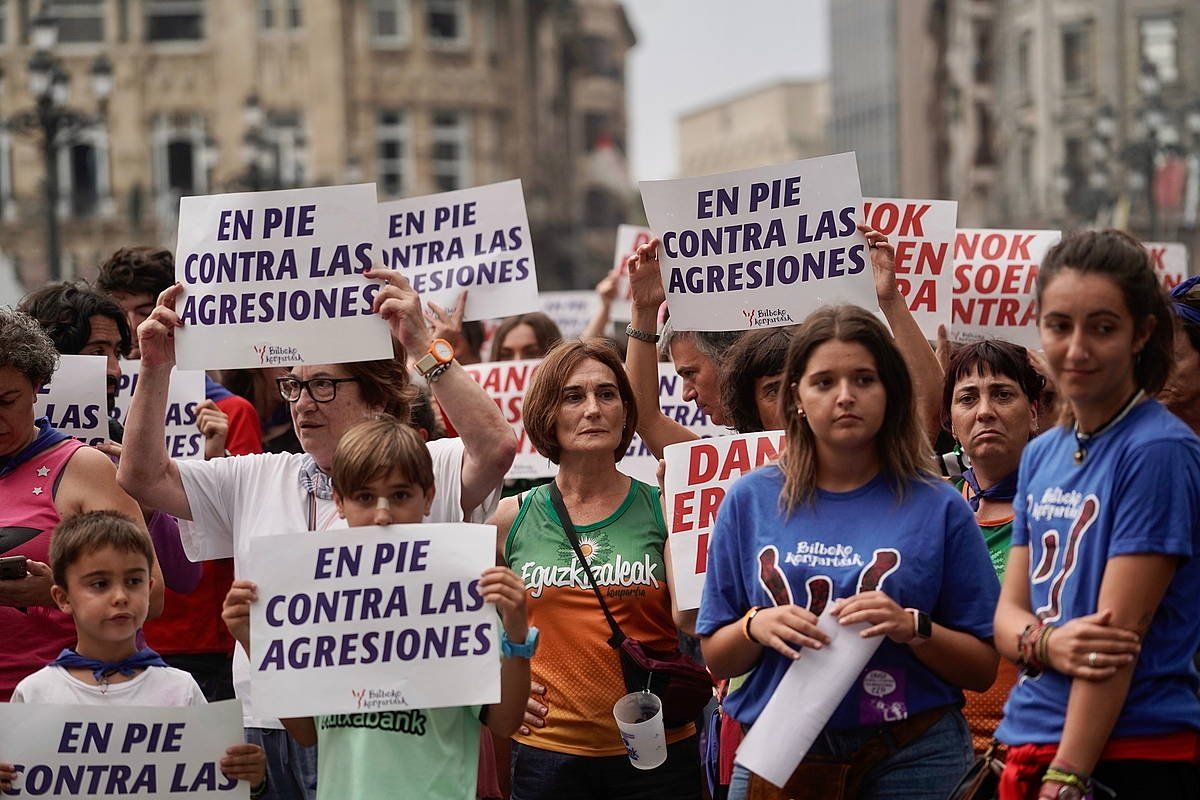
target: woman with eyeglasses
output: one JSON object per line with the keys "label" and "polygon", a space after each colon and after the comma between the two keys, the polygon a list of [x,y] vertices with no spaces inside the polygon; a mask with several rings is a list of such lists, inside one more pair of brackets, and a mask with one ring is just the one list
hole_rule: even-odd
{"label": "woman with eyeglasses", "polygon": [[[170,460],[162,448],[168,377],[175,360],[174,330],[182,325],[174,308],[183,288],[178,284],[163,292],[153,313],[137,330],[142,359],[138,388],[129,411],[119,481],[135,498],[193,524],[182,526],[185,548],[198,560],[233,556],[238,575],[253,537],[344,527],[333,500],[329,472],[338,442],[357,423],[388,415],[407,422],[413,392],[407,372],[405,352],[413,354],[435,397],[462,437],[428,442],[438,493],[425,522],[484,521],[496,507],[499,486],[515,454],[516,440],[496,405],[453,358],[453,349],[443,340],[430,340],[418,296],[399,272],[381,269],[364,273],[367,278],[388,281],[375,298],[373,310],[389,323],[397,357],[373,362],[297,366],[276,381],[281,398],[288,404],[303,452],[258,455],[202,461]],[[277,720],[263,718],[255,712],[249,692],[249,663],[240,649],[235,652],[234,684],[243,705],[248,741],[262,745],[267,753],[270,798],[311,798],[316,795],[315,752],[292,743]]]}

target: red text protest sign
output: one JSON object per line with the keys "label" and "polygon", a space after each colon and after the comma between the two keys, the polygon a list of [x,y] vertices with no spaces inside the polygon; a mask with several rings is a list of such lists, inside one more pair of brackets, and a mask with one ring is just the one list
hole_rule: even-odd
{"label": "red text protest sign", "polygon": [[895,269],[898,286],[919,326],[928,339],[936,339],[938,325],[950,326],[951,319],[952,256],[957,220],[957,201],[949,201],[882,198],[864,198],[863,217],[865,224],[886,235],[895,248]]}
{"label": "red text protest sign", "polygon": [[610,317],[613,321],[626,322],[631,321],[631,310],[632,294],[628,277],[627,264],[628,258],[633,255],[638,247],[649,242],[653,235],[648,227],[620,224],[617,233],[613,267],[619,273],[617,296],[612,306]]}
{"label": "red text protest sign", "polygon": [[1060,231],[1032,230],[961,229],[957,233],[954,250],[954,271],[951,337],[960,342],[997,338],[1033,349],[1041,347],[1036,322],[1035,286],[1039,267],[1046,253],[1061,237]]}
{"label": "red text protest sign", "polygon": [[720,505],[732,483],[741,476],[761,466],[776,461],[783,447],[784,431],[773,431],[720,437],[668,446],[665,451],[666,470],[664,484],[673,580],[672,592],[681,611],[699,607],[707,566],[708,542]]}
{"label": "red text protest sign", "polygon": [[1145,242],[1144,246],[1149,256],[1151,265],[1163,286],[1168,292],[1188,278],[1188,251],[1184,244],[1176,242],[1169,243]]}
{"label": "red text protest sign", "polygon": [[544,478],[557,474],[557,467],[546,458],[538,453],[524,431],[522,412],[524,395],[529,382],[540,363],[540,359],[519,361],[483,363],[463,367],[495,402],[516,435],[518,442],[518,452],[506,477],[511,479]]}

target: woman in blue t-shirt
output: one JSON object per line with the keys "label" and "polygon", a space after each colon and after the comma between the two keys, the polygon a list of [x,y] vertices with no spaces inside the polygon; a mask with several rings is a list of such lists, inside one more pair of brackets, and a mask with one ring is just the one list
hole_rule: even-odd
{"label": "woman in blue t-shirt", "polygon": [[1120,231],[1106,230],[1070,235],[1047,254],[1038,276],[1039,329],[1046,358],[1065,404],[1062,422],[1026,447],[1020,468],[1009,566],[995,620],[997,646],[1025,672],[1010,696],[997,737],[1010,746],[1000,794],[1004,800],[1076,800],[1088,795],[1093,779],[1122,797],[1200,798],[1200,703],[1192,658],[1200,643],[1200,620],[1194,605],[1200,586],[1200,562],[1193,557],[1200,542],[1200,439],[1158,402],[1147,397],[1161,390],[1171,367],[1173,323],[1164,295],[1141,243]]}
{"label": "woman in blue t-shirt", "polygon": [[[705,587],[697,626],[708,666],[717,678],[751,674],[726,700],[726,711],[746,727],[753,725],[791,663],[807,648],[823,647],[833,626],[868,623],[860,635],[886,637],[842,700],[786,789],[789,797],[944,798],[971,762],[971,740],[961,712],[962,688],[986,689],[994,679],[998,657],[988,642],[998,583],[968,504],[930,471],[930,448],[916,416],[911,378],[885,327],[863,309],[845,306],[816,311],[797,331],[789,349],[780,404],[788,439],[779,467],[766,467],[737,480],[723,502],[711,540]],[[755,777],[739,765],[730,787],[730,800],[745,798]],[[866,233],[885,258],[891,250],[879,234]],[[817,620],[828,607],[832,616]]]}

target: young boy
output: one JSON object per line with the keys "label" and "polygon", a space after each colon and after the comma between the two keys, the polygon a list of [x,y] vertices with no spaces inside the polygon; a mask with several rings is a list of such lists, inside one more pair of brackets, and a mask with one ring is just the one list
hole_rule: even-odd
{"label": "young boy", "polygon": [[[365,715],[335,715],[281,720],[290,733],[302,745],[318,744],[318,800],[352,797],[358,800],[475,800],[481,722],[497,735],[508,738],[523,720],[530,684],[529,662],[538,634],[527,625],[524,583],[507,567],[491,567],[483,573],[478,587],[485,601],[496,604],[504,629],[504,652],[518,651],[502,661],[502,701],[488,706],[396,711]],[[433,470],[429,454],[420,437],[409,427],[390,418],[356,425],[342,437],[334,457],[331,476],[337,509],[351,527],[420,523],[434,500]],[[222,613],[235,639],[250,653],[249,630],[250,605],[258,599],[254,583],[235,580]]]}
{"label": "young boy", "polygon": [[[148,615],[154,552],[150,537],[125,516],[109,511],[92,511],[71,517],[59,523],[51,538],[50,557],[53,574],[52,598],[62,612],[72,617],[78,638],[74,649],[65,649],[54,662],[22,680],[14,690],[11,702],[70,705],[94,705],[115,704],[160,707],[180,707],[206,703],[205,697],[189,673],[170,667],[152,649],[137,647],[137,636]],[[265,755],[257,745],[240,744],[229,748],[219,765],[226,776],[251,782],[254,797],[265,791]],[[0,791],[8,792],[17,776],[10,764],[0,764]]]}

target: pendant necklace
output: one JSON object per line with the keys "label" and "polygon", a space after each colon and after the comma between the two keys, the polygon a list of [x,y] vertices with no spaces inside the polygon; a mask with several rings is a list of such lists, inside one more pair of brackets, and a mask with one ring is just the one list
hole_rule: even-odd
{"label": "pendant necklace", "polygon": [[1074,461],[1078,466],[1083,463],[1087,455],[1087,443],[1094,438],[1121,421],[1137,404],[1145,395],[1144,390],[1139,389],[1133,395],[1114,416],[1090,433],[1081,433],[1077,419],[1072,427],[1077,446],[1073,456]]}

